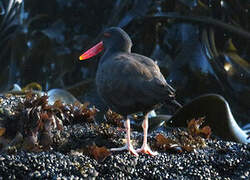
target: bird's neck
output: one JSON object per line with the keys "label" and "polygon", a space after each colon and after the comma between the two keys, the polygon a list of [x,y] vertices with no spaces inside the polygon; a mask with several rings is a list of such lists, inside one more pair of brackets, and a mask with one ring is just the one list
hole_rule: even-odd
{"label": "bird's neck", "polygon": [[117,45],[115,46],[108,47],[106,50],[106,52],[110,53],[110,52],[114,53],[119,52],[130,53],[131,51],[131,47],[132,47],[131,43],[117,43]]}
{"label": "bird's neck", "polygon": [[131,53],[131,48],[124,49],[120,50],[122,49],[108,48],[110,49],[106,49],[103,56],[102,57],[99,63],[102,64],[104,62],[108,60],[112,60],[113,59],[112,56],[113,56],[120,53]]}

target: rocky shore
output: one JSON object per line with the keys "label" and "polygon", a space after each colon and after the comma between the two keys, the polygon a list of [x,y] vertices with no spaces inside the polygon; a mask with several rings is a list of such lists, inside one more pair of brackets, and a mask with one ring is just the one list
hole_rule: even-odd
{"label": "rocky shore", "polygon": [[[110,152],[109,148],[123,146],[125,133],[122,124],[122,117],[116,114],[109,114],[101,124],[95,121],[96,108],[89,108],[86,104],[80,105],[64,105],[57,101],[52,105],[48,105],[46,97],[34,96],[30,94],[24,95],[10,95],[0,96],[0,179],[249,179],[250,173],[250,145],[220,140],[210,135],[210,127],[199,128],[202,119],[193,122],[188,124],[188,128],[170,128],[165,124],[151,132],[148,138],[151,148],[160,153],[156,156],[141,155],[138,157],[131,155],[126,151],[120,152]],[[142,145],[142,133],[137,129],[132,132],[132,142],[136,149]]]}
{"label": "rocky shore", "polygon": [[[167,151],[159,151],[159,155],[153,157],[146,155],[141,155],[138,157],[131,156],[127,151],[112,153],[102,160],[97,160],[81,149],[86,146],[87,143],[94,142],[100,146],[105,145],[105,140],[99,138],[102,134],[96,132],[86,125],[76,125],[72,126],[68,126],[62,134],[65,137],[71,134],[71,138],[67,140],[67,145],[41,152],[27,152],[22,150],[14,151],[11,153],[5,153],[0,155],[0,178],[3,179],[90,179],[248,179],[250,175],[250,170],[249,166],[250,158],[250,146],[248,145],[216,140],[206,140],[206,147],[195,149],[190,152],[185,151],[179,152],[171,150]],[[113,129],[117,135],[117,139],[112,142],[117,146],[122,143],[122,137],[124,133],[117,130]],[[134,131],[133,137],[136,141],[141,142],[141,134]],[[150,137],[150,144],[153,145],[153,137],[156,134],[165,132],[154,131]],[[171,137],[171,131],[167,135]],[[109,142],[108,147],[113,144]]]}

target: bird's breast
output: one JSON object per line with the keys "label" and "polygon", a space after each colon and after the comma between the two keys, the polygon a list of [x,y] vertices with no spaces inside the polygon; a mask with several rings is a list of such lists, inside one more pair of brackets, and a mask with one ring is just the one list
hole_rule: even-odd
{"label": "bird's breast", "polygon": [[111,68],[112,67],[108,68],[104,63],[102,66],[99,66],[96,75],[96,82],[97,90],[100,96],[102,97],[112,92],[114,81],[113,74]]}

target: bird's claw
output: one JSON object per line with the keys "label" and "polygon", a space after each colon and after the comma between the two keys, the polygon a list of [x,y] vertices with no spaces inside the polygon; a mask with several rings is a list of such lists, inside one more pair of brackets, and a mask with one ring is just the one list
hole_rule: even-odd
{"label": "bird's claw", "polygon": [[149,146],[147,145],[143,145],[141,148],[136,150],[137,153],[141,153],[148,154],[152,156],[158,155],[158,152],[155,151],[155,152],[151,150]]}
{"label": "bird's claw", "polygon": [[110,151],[119,151],[128,150],[131,154],[135,156],[139,156],[139,155],[133,147],[132,145],[125,145],[125,146],[118,148],[111,148]]}

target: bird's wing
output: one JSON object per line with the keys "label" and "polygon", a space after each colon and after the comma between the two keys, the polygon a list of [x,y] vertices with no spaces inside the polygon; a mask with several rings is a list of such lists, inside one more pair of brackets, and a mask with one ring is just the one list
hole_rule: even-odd
{"label": "bird's wing", "polygon": [[151,72],[156,79],[161,81],[160,84],[162,84],[162,83],[167,86],[168,86],[169,90],[170,88],[172,92],[176,92],[175,91],[170,85],[169,86],[161,72],[159,67],[156,62],[149,58],[145,56],[139,54],[133,53],[131,54],[136,57],[137,61],[138,61],[142,64],[143,64],[148,67],[150,67],[151,71]]}
{"label": "bird's wing", "polygon": [[159,90],[161,93],[162,89],[161,91],[162,88],[169,93],[169,95],[173,96],[174,97],[175,92],[174,88],[173,88],[167,83],[165,78],[162,74],[158,65],[151,59],[145,56],[133,53],[134,58],[135,56],[137,61],[146,66],[150,69],[150,72],[154,78],[152,82],[150,82],[156,84],[152,87],[157,88],[161,88]]}
{"label": "bird's wing", "polygon": [[116,92],[116,91],[129,97],[148,98],[149,101],[158,102],[165,99],[169,96],[170,97],[174,97],[175,90],[169,85],[167,83],[165,79],[161,73],[159,68],[156,63],[150,59],[146,57],[132,54],[133,55],[125,55],[127,56],[122,55],[116,56],[113,61],[106,65],[111,67],[109,74],[110,82],[109,86],[112,86],[112,91]]}

